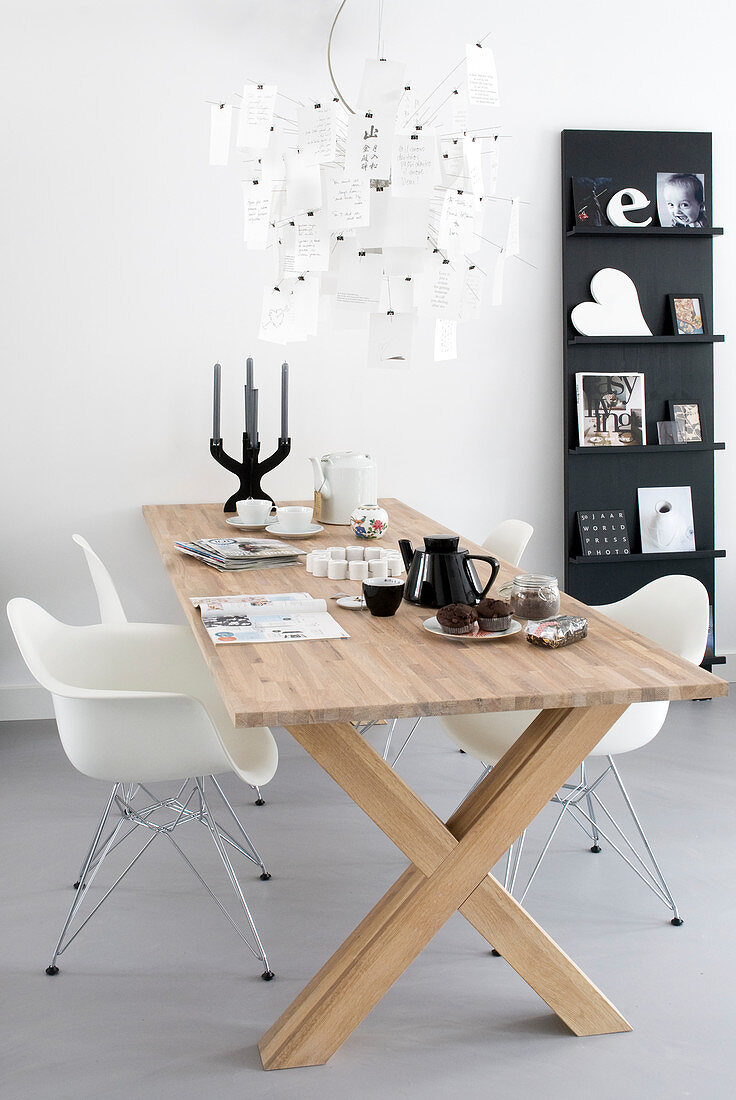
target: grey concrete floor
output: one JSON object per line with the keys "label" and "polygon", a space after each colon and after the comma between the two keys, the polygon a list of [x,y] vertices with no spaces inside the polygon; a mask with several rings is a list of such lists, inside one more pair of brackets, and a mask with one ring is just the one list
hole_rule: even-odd
{"label": "grey concrete floor", "polygon": [[[56,979],[43,973],[70,900],[70,885],[107,793],[104,786],[78,775],[66,761],[51,721],[0,726],[2,880],[0,884],[0,1096],[2,1100],[120,1098],[152,1092],[161,1100],[211,1097],[447,1097],[453,1093],[553,1099],[583,1092],[604,1098],[733,1096],[736,886],[734,876],[736,701],[675,704],[662,733],[650,746],[618,761],[686,919],[683,928],[671,927],[668,912],[612,851],[590,855],[582,831],[566,822],[526,902],[527,908],[633,1023],[633,1034],[576,1039],[463,919],[456,914],[325,1068],[263,1073],[255,1042],[406,865],[404,858],[283,731],[278,733],[282,762],[261,809],[250,804],[250,792],[232,778],[226,784],[274,875],[266,884],[245,868],[242,880],[278,977],[268,985],[259,979],[259,966],[172,850],[155,844],[62,958]],[[457,752],[431,720],[424,723],[399,765],[404,777],[442,816],[447,816],[478,773],[478,764]],[[221,870],[203,829],[193,823],[182,837],[213,885]],[[531,850],[551,820],[549,807],[531,829]]]}

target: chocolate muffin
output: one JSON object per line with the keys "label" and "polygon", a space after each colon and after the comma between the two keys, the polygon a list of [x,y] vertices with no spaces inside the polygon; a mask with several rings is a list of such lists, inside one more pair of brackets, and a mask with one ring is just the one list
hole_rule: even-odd
{"label": "chocolate muffin", "polygon": [[480,627],[484,630],[494,632],[501,632],[507,630],[511,624],[512,610],[511,604],[503,600],[486,598],[480,601],[476,608]]}
{"label": "chocolate muffin", "polygon": [[444,633],[458,635],[469,634],[474,630],[478,619],[476,611],[473,607],[459,602],[441,607],[437,612],[437,620]]}

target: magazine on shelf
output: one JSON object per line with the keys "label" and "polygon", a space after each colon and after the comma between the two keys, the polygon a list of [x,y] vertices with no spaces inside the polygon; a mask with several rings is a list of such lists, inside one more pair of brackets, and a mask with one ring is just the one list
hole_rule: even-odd
{"label": "magazine on shelf", "polygon": [[214,645],[326,639],[343,639],[351,637],[328,612],[326,602],[303,592],[290,593],[258,594],[191,598],[192,604],[200,609],[202,622]]}
{"label": "magazine on shelf", "polygon": [[210,538],[194,540],[190,542],[177,541],[174,546],[181,552],[197,559],[221,571],[240,570],[250,568],[262,568],[293,563],[306,552],[280,540],[241,538]]}
{"label": "magazine on shelf", "polygon": [[634,446],[646,444],[646,430],[644,380],[644,374],[577,373],[575,377],[578,419],[579,443],[580,447],[599,446]]}

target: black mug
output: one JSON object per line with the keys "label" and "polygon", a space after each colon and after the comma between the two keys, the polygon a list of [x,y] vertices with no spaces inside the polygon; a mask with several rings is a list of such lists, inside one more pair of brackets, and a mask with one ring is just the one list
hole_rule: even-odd
{"label": "black mug", "polygon": [[374,577],[363,582],[362,587],[364,600],[371,614],[378,617],[386,617],[394,615],[401,603],[404,595],[404,582],[401,578],[391,577],[382,578]]}

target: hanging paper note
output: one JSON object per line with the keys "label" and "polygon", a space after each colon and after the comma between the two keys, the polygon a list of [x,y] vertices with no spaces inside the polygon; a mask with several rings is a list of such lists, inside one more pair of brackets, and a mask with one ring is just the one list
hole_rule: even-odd
{"label": "hanging paper note", "polygon": [[478,44],[467,44],[466,48],[468,100],[471,105],[484,106],[499,106],[498,84],[495,60],[492,49],[484,47]]}
{"label": "hanging paper note", "polygon": [[412,90],[409,86],[406,86],[401,95],[398,106],[395,127],[397,132],[410,129],[417,123],[420,104],[419,98]]}
{"label": "hanging paper note", "polygon": [[242,182],[242,187],[244,206],[244,240],[247,248],[255,250],[265,250],[268,242],[269,222],[271,199],[270,190],[262,185],[258,180],[247,180]]}
{"label": "hanging paper note", "polygon": [[279,285],[283,279],[295,278],[298,273],[295,266],[296,248],[296,229],[295,224],[287,224],[278,228],[274,251],[275,255],[274,284]]}
{"label": "hanging paper note", "polygon": [[483,195],[484,191],[482,160],[482,143],[474,138],[466,136],[462,141],[465,171],[464,176],[466,180],[466,188],[474,194]]}
{"label": "hanging paper note", "polygon": [[320,168],[318,164],[308,164],[297,151],[290,150],[285,153],[286,177],[286,198],[285,213],[288,218],[321,209],[323,200]]}
{"label": "hanging paper note", "polygon": [[480,319],[481,315],[483,284],[484,276],[479,268],[472,266],[466,269],[458,319],[462,322]]}
{"label": "hanging paper note", "polygon": [[368,226],[370,217],[370,181],[366,175],[350,177],[343,174],[328,176],[326,180],[326,199],[328,227],[331,232],[337,232],[341,230]]}
{"label": "hanging paper note", "polygon": [[393,247],[383,247],[382,252],[383,274],[393,276],[408,276],[422,273],[425,269],[429,254],[427,248]]}
{"label": "hanging paper note", "polygon": [[397,134],[394,139],[391,162],[391,189],[393,197],[431,197],[435,187],[439,182],[439,169],[435,137],[432,133],[422,131],[409,134]]}
{"label": "hanging paper note", "polygon": [[336,161],[336,111],[333,102],[323,106],[299,108],[298,113],[298,135],[297,142],[300,154],[308,164],[326,164]]}
{"label": "hanging paper note", "polygon": [[319,212],[314,214],[301,216],[296,223],[296,246],[295,265],[297,272],[318,271],[327,271],[329,266],[329,257],[330,235],[326,227],[324,215]]}
{"label": "hanging paper note", "polygon": [[393,124],[392,113],[385,110],[353,115],[349,121],[346,142],[345,171],[347,175],[366,175],[369,179],[388,180],[391,172],[391,150],[393,138]]}
{"label": "hanging paper note", "polygon": [[440,158],[441,180],[444,185],[461,189],[471,190],[469,181],[466,176],[464,153],[462,140],[446,138],[441,140],[440,147]]}
{"label": "hanging paper note", "polygon": [[459,312],[460,302],[462,291],[462,283],[460,271],[447,262],[441,262],[428,275],[424,291],[424,305],[431,314],[449,319],[457,319]]}
{"label": "hanging paper note", "polygon": [[467,93],[465,89],[456,89],[452,95],[450,100],[451,110],[451,128],[454,133],[459,134],[463,133],[468,127],[468,112],[469,106]]}
{"label": "hanging paper note", "polygon": [[283,131],[278,127],[273,128],[268,147],[260,152],[258,159],[261,169],[261,178],[263,183],[272,188],[277,184],[282,191],[285,180],[285,169],[284,156],[286,141]]}
{"label": "hanging paper note", "polygon": [[209,160],[210,165],[223,166],[227,165],[229,160],[232,118],[232,105],[211,105],[211,122]]}
{"label": "hanging paper note", "polygon": [[392,184],[386,206],[386,216],[382,243],[383,247],[393,247],[414,248],[426,246],[429,230],[430,202],[428,198],[418,197],[414,199],[397,197]]}
{"label": "hanging paper note", "polygon": [[375,111],[380,107],[387,106],[394,110],[399,102],[404,86],[405,63],[391,61],[366,59],[357,106],[360,112]]}
{"label": "hanging paper note", "polygon": [[389,276],[384,275],[381,282],[381,294],[379,304],[379,311],[387,311],[392,310],[396,313],[411,313],[415,306],[414,296],[415,280],[410,276],[399,275]]}
{"label": "hanging paper note", "polygon": [[457,360],[457,321],[439,318],[435,322],[434,351],[434,361],[440,361]]}
{"label": "hanging paper note", "polygon": [[485,190],[485,194],[489,196],[495,195],[497,187],[498,174],[500,163],[500,152],[498,140],[494,139],[491,145],[490,149],[484,151],[483,156],[486,163],[488,180]]}
{"label": "hanging paper note", "polygon": [[267,287],[264,293],[259,334],[259,339],[278,344],[286,344],[290,337],[293,321],[293,304],[291,292],[286,288],[279,289]]}
{"label": "hanging paper note", "polygon": [[439,249],[452,259],[476,250],[478,246],[478,240],[475,234],[477,212],[480,208],[481,198],[468,192],[463,191],[447,190],[444,195],[437,241]]}
{"label": "hanging paper note", "polygon": [[240,106],[236,144],[239,149],[264,149],[268,146],[275,105],[277,87],[271,85],[261,86],[246,84]]}
{"label": "hanging paper note", "polygon": [[377,309],[380,297],[382,274],[381,256],[376,254],[357,254],[349,261],[343,261],[339,272],[336,302],[338,306],[365,312],[370,312]]}
{"label": "hanging paper note", "polygon": [[506,256],[518,256],[520,244],[519,233],[520,199],[517,197],[512,199],[506,242],[504,252]]}
{"label": "hanging paper note", "polygon": [[370,319],[368,341],[368,367],[377,367],[407,369],[410,365],[415,322],[414,315],[397,313],[390,315],[382,313],[372,313]]}
{"label": "hanging paper note", "polygon": [[505,255],[502,251],[497,258],[494,276],[492,302],[492,306],[501,306],[503,303],[504,267],[505,269]]}

